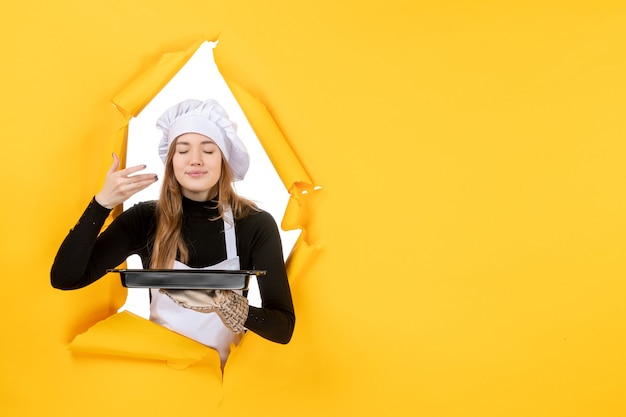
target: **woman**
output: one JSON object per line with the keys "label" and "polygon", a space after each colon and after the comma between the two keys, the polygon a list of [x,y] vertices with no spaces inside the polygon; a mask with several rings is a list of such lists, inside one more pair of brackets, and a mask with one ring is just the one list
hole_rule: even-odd
{"label": "woman", "polygon": [[101,229],[111,210],[133,195],[157,181],[156,175],[137,173],[146,167],[142,165],[118,170],[119,162],[116,155],[102,189],[94,197],[80,219],[62,243],[51,270],[52,287],[65,290],[76,289],[89,285],[126,260],[130,255],[138,254],[145,268],[157,269],[186,268],[264,270],[268,273],[258,279],[262,308],[249,306],[245,297],[240,291],[164,290],[150,289],[150,320],[218,350],[223,366],[229,354],[231,342],[237,344],[243,335],[244,327],[269,340],[280,343],[289,343],[295,324],[294,310],[282,255],[282,248],[277,226],[271,215],[235,193],[232,183],[245,177],[249,164],[248,153],[236,133],[236,126],[216,101],[187,100],[168,109],[158,120],[157,126],[163,133],[158,152],[165,165],[164,180],[158,201],[139,203],[122,213],[100,234]]}

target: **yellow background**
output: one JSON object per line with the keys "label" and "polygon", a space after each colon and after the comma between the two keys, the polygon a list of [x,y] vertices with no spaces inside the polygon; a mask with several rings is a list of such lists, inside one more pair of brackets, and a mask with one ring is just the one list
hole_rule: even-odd
{"label": "yellow background", "polygon": [[[3,416],[237,415],[622,416],[626,414],[625,192],[626,3],[613,1],[574,2],[418,1],[350,2],[142,0],[97,2],[64,0],[5,3],[0,19],[1,64],[2,204],[0,209],[2,277],[0,412]],[[197,351],[150,328],[143,342],[114,337],[151,327],[115,313],[126,295],[114,276],[80,291],[62,292],[49,287],[49,269],[59,244],[103,181],[112,151],[122,152],[127,117],[110,103],[172,52],[187,51],[202,40],[218,40],[216,60],[294,198],[285,227],[303,227],[303,236],[288,266],[298,319],[292,343],[282,347],[250,334],[230,358],[223,382],[211,353]],[[107,317],[85,335],[110,347],[98,353],[67,350],[72,339]],[[140,357],[112,352],[117,343],[153,352]],[[133,101],[150,100],[148,89],[138,89]],[[181,353],[195,358],[184,366],[174,364]]]}

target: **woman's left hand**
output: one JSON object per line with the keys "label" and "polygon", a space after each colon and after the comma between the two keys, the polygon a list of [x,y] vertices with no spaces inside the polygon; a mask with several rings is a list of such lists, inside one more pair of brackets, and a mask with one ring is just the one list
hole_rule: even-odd
{"label": "woman's left hand", "polygon": [[222,290],[160,289],[160,291],[170,297],[174,302],[182,307],[204,313],[216,312],[224,324],[230,330],[235,333],[239,333],[244,330],[244,325],[248,317],[249,306],[247,298],[230,290]]}

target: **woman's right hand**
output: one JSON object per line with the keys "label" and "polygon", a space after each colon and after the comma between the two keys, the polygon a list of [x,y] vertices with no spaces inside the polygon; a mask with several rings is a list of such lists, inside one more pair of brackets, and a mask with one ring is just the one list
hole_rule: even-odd
{"label": "woman's right hand", "polygon": [[103,187],[95,197],[96,201],[102,206],[111,209],[125,201],[133,195],[154,183],[158,180],[157,175],[152,173],[148,174],[143,174],[131,175],[146,168],[146,165],[140,165],[118,170],[120,163],[118,156],[114,153],[113,156],[113,162],[107,174]]}

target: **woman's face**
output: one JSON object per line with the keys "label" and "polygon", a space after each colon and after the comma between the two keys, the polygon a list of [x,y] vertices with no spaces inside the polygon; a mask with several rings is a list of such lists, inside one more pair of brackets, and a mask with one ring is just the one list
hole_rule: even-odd
{"label": "woman's face", "polygon": [[217,184],[221,174],[222,162],[222,155],[218,146],[209,137],[196,133],[186,133],[178,137],[174,145],[175,147],[172,161],[174,174],[176,179],[181,186],[183,195],[188,198],[195,201],[206,201],[216,196],[218,190]]}

